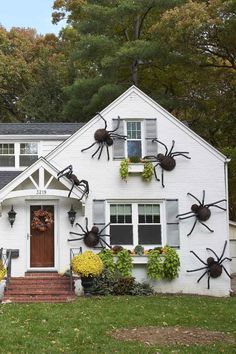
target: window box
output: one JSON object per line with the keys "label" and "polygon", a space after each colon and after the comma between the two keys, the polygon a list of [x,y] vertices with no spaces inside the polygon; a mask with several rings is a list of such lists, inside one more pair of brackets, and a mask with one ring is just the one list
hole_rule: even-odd
{"label": "window box", "polygon": [[[140,256],[136,255],[133,255],[131,256],[133,264],[147,264],[148,260],[148,255],[144,255]],[[116,255],[113,256],[116,263],[117,260],[117,256]]]}
{"label": "window box", "polygon": [[144,164],[142,163],[129,163],[128,166],[128,172],[131,173],[142,173],[144,169]]}

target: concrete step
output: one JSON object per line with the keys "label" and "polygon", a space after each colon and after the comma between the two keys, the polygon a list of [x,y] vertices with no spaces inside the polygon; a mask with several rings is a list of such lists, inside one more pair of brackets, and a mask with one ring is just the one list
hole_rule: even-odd
{"label": "concrete step", "polygon": [[22,295],[14,296],[10,295],[4,298],[3,302],[22,303],[28,303],[47,302],[53,303],[56,302],[70,302],[76,300],[77,296],[73,295],[67,295],[69,296],[61,295],[43,295],[37,294],[39,295],[32,296],[28,296]]}

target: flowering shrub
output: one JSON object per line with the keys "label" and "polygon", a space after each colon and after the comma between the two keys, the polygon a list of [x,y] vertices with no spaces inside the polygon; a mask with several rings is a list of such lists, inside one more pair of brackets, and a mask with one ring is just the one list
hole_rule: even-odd
{"label": "flowering shrub", "polygon": [[85,251],[85,252],[79,255],[74,256],[71,262],[73,272],[81,276],[81,277],[98,276],[102,273],[103,269],[104,268],[103,263],[100,257],[92,252],[93,251]]}
{"label": "flowering shrub", "polygon": [[7,272],[5,267],[4,266],[2,261],[0,259],[0,281],[3,280]]}

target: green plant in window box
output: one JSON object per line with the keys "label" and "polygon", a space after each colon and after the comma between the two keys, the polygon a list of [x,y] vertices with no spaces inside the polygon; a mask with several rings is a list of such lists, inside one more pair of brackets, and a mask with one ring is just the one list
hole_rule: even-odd
{"label": "green plant in window box", "polygon": [[119,169],[121,179],[125,181],[126,182],[127,182],[128,174],[129,176],[128,169],[128,159],[125,159],[121,161],[120,166],[120,171]]}
{"label": "green plant in window box", "polygon": [[131,163],[141,163],[142,161],[139,156],[130,156],[128,162]]}
{"label": "green plant in window box", "polygon": [[163,267],[162,263],[161,254],[159,250],[151,250],[148,257],[147,268],[147,274],[150,279],[157,280],[162,278],[163,271]]}
{"label": "green plant in window box", "polygon": [[150,162],[145,162],[144,165],[144,169],[141,175],[143,180],[147,182],[150,182],[152,179],[152,175],[153,177],[154,171],[153,164]]}
{"label": "green plant in window box", "polygon": [[117,256],[116,269],[120,272],[123,277],[129,277],[132,275],[132,271],[133,265],[131,256],[128,250],[124,249],[118,253]]}
{"label": "green plant in window box", "polygon": [[178,277],[178,275],[180,264],[180,260],[176,250],[168,246],[165,246],[163,249],[164,258],[163,267],[163,278],[171,280],[177,277]]}

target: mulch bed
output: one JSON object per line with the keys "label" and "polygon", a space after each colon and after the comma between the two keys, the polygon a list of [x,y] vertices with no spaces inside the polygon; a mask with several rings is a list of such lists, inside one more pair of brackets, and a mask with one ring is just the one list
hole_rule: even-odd
{"label": "mulch bed", "polygon": [[121,329],[117,329],[110,332],[109,331],[109,335],[118,340],[127,341],[137,340],[149,345],[171,346],[178,345],[204,345],[211,344],[215,342],[222,342],[231,344],[236,342],[231,335],[216,331],[212,331],[198,328],[169,327],[139,327],[137,328]]}

